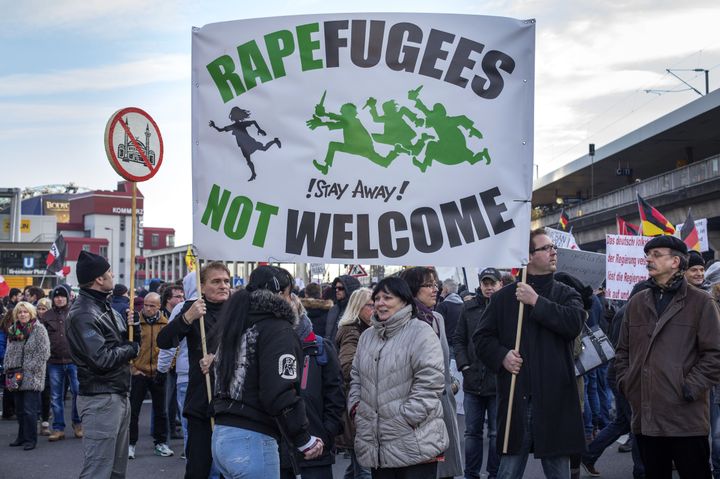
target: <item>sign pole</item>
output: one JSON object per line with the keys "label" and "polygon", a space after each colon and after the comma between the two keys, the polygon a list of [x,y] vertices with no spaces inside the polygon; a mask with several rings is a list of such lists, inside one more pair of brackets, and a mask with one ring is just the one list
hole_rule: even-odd
{"label": "sign pole", "polygon": [[[508,449],[509,437],[515,388],[517,375],[513,374],[511,376],[511,380],[506,421],[504,434],[503,449],[503,454],[507,454]],[[524,310],[524,303],[520,302],[519,307],[517,327],[516,336],[515,349],[519,354]],[[527,268],[525,267],[522,272],[521,282],[526,283]]]}
{"label": "sign pole", "polygon": [[[202,353],[204,358],[207,354],[207,346],[204,316],[200,316],[199,320],[201,339]],[[202,298],[201,276],[199,259],[196,254],[194,259],[195,263],[196,282],[198,289],[198,299]],[[211,382],[209,373],[205,375],[205,379],[208,402],[210,404],[212,400]],[[211,416],[211,428],[214,429],[214,418]]]}
{"label": "sign pole", "polygon": [[[129,305],[130,317],[134,319],[134,307],[135,285],[135,260],[136,254],[135,249],[137,238],[136,239],[137,229],[137,219],[136,210],[137,193],[136,182],[131,182],[132,188],[131,213],[131,235],[130,258],[130,296]],[[128,337],[129,341],[134,341],[134,327],[129,326],[128,333]]]}

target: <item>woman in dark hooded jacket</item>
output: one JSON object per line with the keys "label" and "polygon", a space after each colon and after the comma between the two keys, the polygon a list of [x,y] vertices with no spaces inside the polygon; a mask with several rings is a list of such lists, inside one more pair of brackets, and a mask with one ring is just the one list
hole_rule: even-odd
{"label": "woman in dark hooded jacket", "polygon": [[309,434],[305,405],[298,393],[300,382],[299,371],[303,353],[299,338],[295,332],[296,314],[282,293],[288,294],[292,287],[291,275],[273,266],[261,266],[252,272],[246,289],[235,293],[224,307],[219,326],[216,330],[218,349],[214,359],[216,380],[212,405],[215,413],[215,427],[212,438],[212,452],[214,463],[225,477],[278,479],[280,475],[278,440],[286,440],[307,459],[313,459],[323,454],[323,440]]}

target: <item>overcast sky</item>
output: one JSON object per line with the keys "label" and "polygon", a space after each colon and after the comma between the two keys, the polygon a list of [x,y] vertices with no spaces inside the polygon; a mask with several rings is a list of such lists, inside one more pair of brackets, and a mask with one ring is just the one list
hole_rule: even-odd
{"label": "overcast sky", "polygon": [[[711,91],[720,85],[720,37],[716,33],[720,18],[720,4],[715,0],[630,0],[609,2],[536,0],[516,1],[353,1],[334,2],[305,0],[249,2],[210,1],[84,0],[0,0],[0,157],[2,161],[1,187],[25,187],[72,182],[93,189],[113,189],[119,178],[106,161],[103,139],[105,125],[112,112],[127,106],[139,106],[154,116],[163,134],[165,153],[164,165],[153,179],[139,186],[146,197],[144,225],[176,228],[177,244],[191,242],[190,114],[191,27],[219,21],[283,15],[367,11],[431,12],[494,15],[536,19],[535,161],[541,176],[586,153],[588,142],[600,147],[650,121],[700,97],[664,69],[709,69]],[[683,79],[704,93],[704,75],[690,71],[677,71]],[[668,93],[648,93],[644,90],[673,90]]]}

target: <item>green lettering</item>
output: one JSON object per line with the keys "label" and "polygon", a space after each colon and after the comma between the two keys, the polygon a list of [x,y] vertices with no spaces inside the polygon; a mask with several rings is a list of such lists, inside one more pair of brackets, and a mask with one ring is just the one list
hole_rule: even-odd
{"label": "green lettering", "polygon": [[235,65],[231,57],[227,55],[222,55],[207,65],[206,67],[209,73],[216,85],[221,95],[223,102],[226,103],[235,97],[240,95],[246,91],[239,75],[235,73]]}
{"label": "green lettering", "polygon": [[271,81],[273,78],[263,57],[255,41],[253,40],[237,47],[238,55],[246,87],[248,91],[257,86],[257,79],[260,79],[263,83]]}
{"label": "green lettering", "polygon": [[252,243],[255,246],[260,247],[264,246],[269,226],[269,222],[272,215],[277,215],[279,208],[276,206],[258,202],[256,206],[256,209],[260,214]]}
{"label": "green lettering", "polygon": [[222,197],[220,197],[220,188],[218,185],[214,184],[211,190],[201,222],[206,225],[211,221],[211,229],[218,231],[220,227],[227,204],[230,197],[230,191],[226,190],[222,191]]}
{"label": "green lettering", "polygon": [[251,200],[244,196],[238,196],[233,199],[230,205],[224,228],[225,233],[230,239],[239,240],[243,238],[247,231],[251,216],[253,206]]}
{"label": "green lettering", "polygon": [[295,48],[293,36],[291,32],[287,30],[282,30],[265,35],[265,43],[273,73],[275,79],[285,76],[286,74],[283,58],[288,56],[294,52]]}
{"label": "green lettering", "polygon": [[315,41],[311,40],[311,34],[314,33],[319,32],[319,25],[317,22],[312,24],[301,25],[296,28],[302,71],[306,71],[323,68],[322,60],[313,58],[313,51],[320,49],[320,40]]}

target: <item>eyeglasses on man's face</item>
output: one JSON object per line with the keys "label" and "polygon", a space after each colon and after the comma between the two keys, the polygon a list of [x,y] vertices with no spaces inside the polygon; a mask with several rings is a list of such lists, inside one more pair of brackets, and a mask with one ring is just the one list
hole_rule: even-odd
{"label": "eyeglasses on man's face", "polygon": [[557,250],[557,245],[556,245],[552,243],[541,247],[535,248],[530,252],[532,253],[536,253],[534,252],[541,251],[548,252],[552,250]]}
{"label": "eyeglasses on man's face", "polygon": [[662,257],[669,256],[673,256],[673,254],[671,253],[662,253],[660,252],[655,250],[651,250],[650,252],[645,254],[645,258],[648,259],[658,259]]}
{"label": "eyeglasses on man's face", "polygon": [[428,282],[428,283],[421,284],[421,287],[433,289],[438,289],[438,287],[437,283],[432,282]]}

